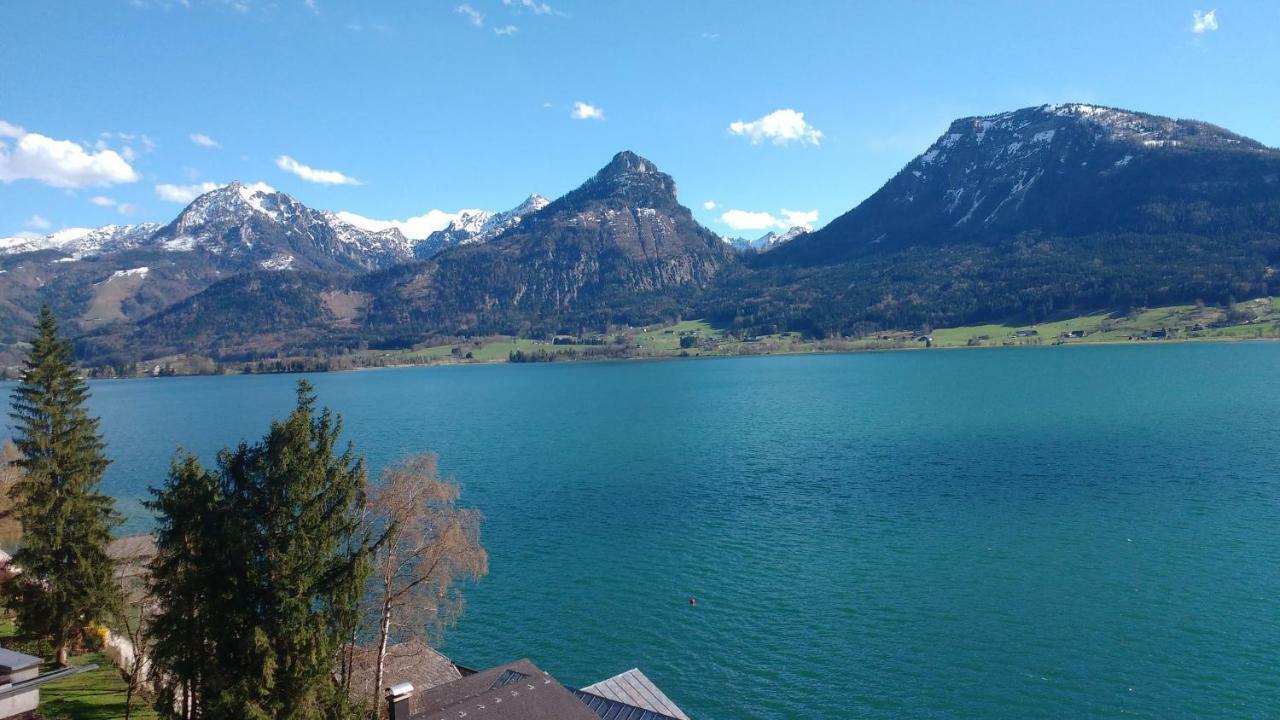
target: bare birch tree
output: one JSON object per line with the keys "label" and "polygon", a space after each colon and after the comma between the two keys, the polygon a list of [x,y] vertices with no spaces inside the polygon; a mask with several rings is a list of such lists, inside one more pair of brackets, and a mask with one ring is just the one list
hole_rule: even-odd
{"label": "bare birch tree", "polygon": [[487,555],[480,542],[480,512],[457,506],[460,486],[449,478],[440,479],[435,455],[423,454],[410,457],[383,472],[380,485],[368,503],[373,521],[383,527],[383,541],[375,550],[373,575],[377,646],[371,715],[376,719],[384,713],[381,693],[388,644],[417,638],[434,647],[463,611],[463,597],[459,582],[487,575]]}

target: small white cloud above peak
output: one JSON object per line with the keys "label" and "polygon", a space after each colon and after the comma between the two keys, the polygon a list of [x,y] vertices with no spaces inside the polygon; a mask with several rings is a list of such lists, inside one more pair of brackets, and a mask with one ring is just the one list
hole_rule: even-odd
{"label": "small white cloud above peak", "polygon": [[1194,34],[1203,34],[1207,32],[1213,32],[1219,30],[1219,24],[1216,15],[1216,8],[1207,12],[1203,12],[1199,10],[1193,11],[1193,21],[1191,29]]}
{"label": "small white cloud above peak", "polygon": [[573,109],[571,112],[571,118],[578,120],[605,120],[605,114],[603,109],[585,102],[579,101],[574,103]]}
{"label": "small white cloud above peak", "polygon": [[812,229],[812,224],[818,221],[819,211],[794,211],[783,208],[781,212],[782,218],[778,217],[769,212],[761,211],[750,211],[735,209],[728,210],[720,216],[719,221],[736,231],[756,231],[767,230],[776,228],[785,230],[795,227],[802,227],[806,229]]}
{"label": "small white cloud above peak", "polygon": [[813,224],[817,222],[819,217],[819,210],[803,211],[795,211],[782,208],[781,212],[785,219],[784,223],[779,226],[792,227],[803,227],[807,229],[812,229]]}
{"label": "small white cloud above peak", "polygon": [[0,183],[6,184],[19,180],[33,180],[52,187],[73,189],[136,182],[140,177],[126,157],[102,144],[91,150],[76,142],[55,139],[0,120],[0,137],[16,139],[12,147],[5,143],[0,143]]}
{"label": "small white cloud above peak", "polygon": [[326,170],[314,168],[302,163],[287,155],[281,155],[276,161],[277,167],[298,177],[308,182],[329,185],[362,185],[361,181],[336,170]]}
{"label": "small white cloud above peak", "polygon": [[222,148],[221,144],[206,134],[200,133],[191,133],[189,136],[190,141],[195,144],[207,148],[218,149]]}
{"label": "small white cloud above peak", "polygon": [[485,23],[483,14],[470,5],[464,3],[456,7],[455,12],[464,15],[473,26],[480,28],[484,27]]}
{"label": "small white cloud above peak", "polygon": [[780,109],[752,121],[733,121],[728,128],[730,134],[747,137],[752,144],[758,144],[767,139],[776,145],[785,145],[795,142],[802,144],[818,145],[824,134],[805,120],[804,113],[791,109]]}
{"label": "small white cloud above peak", "polygon": [[704,209],[708,210],[712,210],[717,207],[717,203],[712,200],[708,200],[703,203]]}
{"label": "small white cloud above peak", "polygon": [[24,224],[28,227],[40,230],[48,229],[51,225],[50,221],[42,216],[34,213]]}
{"label": "small white cloud above peak", "polygon": [[103,207],[110,207],[117,204],[115,200],[109,197],[103,196],[95,196],[90,198],[90,202],[95,205]]}
{"label": "small white cloud above peak", "polygon": [[378,232],[392,228],[398,228],[405,238],[412,240],[423,240],[432,233],[445,228],[464,213],[473,211],[462,210],[456,213],[451,213],[437,209],[433,209],[421,215],[412,217],[405,220],[377,220],[346,211],[340,211],[335,214],[340,220],[361,229],[373,232]]}

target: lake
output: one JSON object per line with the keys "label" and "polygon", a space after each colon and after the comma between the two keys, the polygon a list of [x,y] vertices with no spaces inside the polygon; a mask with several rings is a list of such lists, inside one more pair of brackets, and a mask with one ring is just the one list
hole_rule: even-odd
{"label": "lake", "polygon": [[[444,367],[312,375],[322,402],[344,415],[347,436],[376,470],[406,454],[430,449],[464,486],[463,502],[481,509],[492,572],[469,592],[466,612],[443,649],[458,662],[476,668],[527,656],[568,685],[583,685],[638,666],[694,718],[1278,717],[1280,704],[1280,343],[1241,343],[908,352],[681,361]],[[234,376],[97,382],[92,397],[114,460],[105,482],[137,531],[151,522],[138,502],[160,481],[178,444],[209,458],[218,447],[263,434],[269,420],[290,411],[297,376]]]}

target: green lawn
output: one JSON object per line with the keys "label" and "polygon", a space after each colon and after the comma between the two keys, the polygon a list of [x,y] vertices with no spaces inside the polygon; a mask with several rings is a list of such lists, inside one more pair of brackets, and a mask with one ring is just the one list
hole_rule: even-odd
{"label": "green lawn", "polygon": [[[74,666],[97,664],[96,669],[42,686],[39,712],[44,720],[110,720],[124,717],[125,701],[127,686],[117,669],[101,653],[90,653],[71,658],[70,664]],[[133,718],[140,720],[154,720],[157,716],[146,700],[140,699],[134,701]],[[11,618],[0,619],[0,643],[14,639],[16,629]],[[48,662],[41,672],[48,672],[54,669]]]}
{"label": "green lawn", "polygon": [[[117,669],[99,653],[91,653],[72,658],[71,665],[97,664],[99,668],[42,686],[41,693],[40,713],[45,720],[104,720],[124,718],[126,685]],[[157,716],[146,700],[136,699],[132,717],[141,720],[153,720]]]}

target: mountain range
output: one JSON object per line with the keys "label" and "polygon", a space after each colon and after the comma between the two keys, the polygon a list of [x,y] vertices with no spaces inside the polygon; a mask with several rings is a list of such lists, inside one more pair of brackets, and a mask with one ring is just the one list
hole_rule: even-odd
{"label": "mountain range", "polygon": [[393,227],[372,227],[344,214],[316,211],[271,188],[233,183],[198,197],[170,223],[62,231],[46,237],[0,239],[0,315],[6,344],[23,337],[36,306],[49,302],[79,335],[77,347],[86,362],[124,361],[191,352],[227,359],[341,351],[359,345],[402,348],[433,338],[496,333],[531,337],[605,331],[610,327],[701,317],[753,334],[789,330],[819,337],[995,320],[1036,320],[1065,313],[1269,295],[1280,291],[1280,151],[1206,123],[1088,105],[1046,105],[953,122],[942,136],[870,197],[817,231],[792,230],[751,241],[724,239],[698,224],[677,198],[674,180],[645,158],[624,151],[575,190],[552,202],[535,194],[508,213],[463,212],[447,227],[415,242]]}

